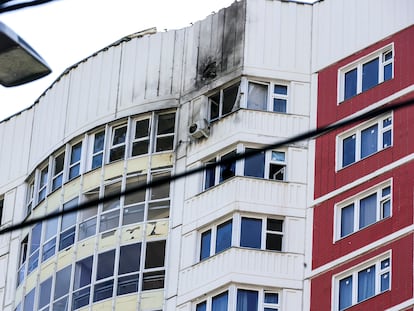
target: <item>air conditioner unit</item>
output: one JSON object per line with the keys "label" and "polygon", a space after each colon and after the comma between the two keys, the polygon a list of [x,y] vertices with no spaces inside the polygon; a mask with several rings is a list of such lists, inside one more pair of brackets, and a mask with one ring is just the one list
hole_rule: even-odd
{"label": "air conditioner unit", "polygon": [[199,139],[203,137],[208,137],[209,135],[210,130],[208,121],[205,119],[201,119],[192,124],[188,127],[188,135],[195,139]]}

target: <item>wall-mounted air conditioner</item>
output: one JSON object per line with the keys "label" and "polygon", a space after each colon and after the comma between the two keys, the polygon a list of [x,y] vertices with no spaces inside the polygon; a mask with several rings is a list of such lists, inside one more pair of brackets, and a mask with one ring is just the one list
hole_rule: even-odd
{"label": "wall-mounted air conditioner", "polygon": [[206,119],[202,119],[195,122],[188,127],[188,135],[195,139],[199,139],[203,137],[208,137],[210,132],[209,124],[207,120]]}

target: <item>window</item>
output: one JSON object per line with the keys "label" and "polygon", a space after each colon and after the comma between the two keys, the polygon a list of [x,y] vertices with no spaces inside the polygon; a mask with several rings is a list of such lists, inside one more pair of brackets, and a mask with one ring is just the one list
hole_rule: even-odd
{"label": "window", "polygon": [[349,235],[381,220],[391,216],[391,204],[392,200],[391,195],[391,182],[389,181],[385,183],[345,201],[345,202],[338,204],[337,210],[337,214],[339,218],[337,229],[337,237],[341,238]]}
{"label": "window", "polygon": [[231,247],[232,243],[232,227],[233,221],[231,219],[210,229],[206,231],[201,234],[200,256],[200,260],[207,258],[215,254],[223,251]]}
{"label": "window", "polygon": [[4,201],[4,197],[1,197],[0,195],[0,226],[1,228],[3,217],[2,218],[3,213]]}
{"label": "window", "polygon": [[115,126],[112,130],[111,143],[110,147],[109,162],[112,162],[117,160],[124,159],[125,155],[125,149],[127,130],[127,124],[116,127]]}
{"label": "window", "polygon": [[20,255],[19,266],[17,282],[17,286],[19,286],[22,282],[24,279],[26,272],[26,263],[28,248],[28,236],[26,236],[22,241],[20,245]]}
{"label": "window", "polygon": [[227,290],[218,294],[214,294],[206,299],[204,297],[202,301],[196,303],[195,307],[195,311],[226,311],[230,310],[241,311],[280,311],[279,293],[277,291],[258,289],[250,289],[238,288],[232,284]]}
{"label": "window", "polygon": [[377,295],[390,289],[391,283],[390,275],[391,271],[390,259],[389,255],[379,257],[376,261],[371,261],[360,266],[345,274],[336,277],[337,298],[335,310],[343,310],[351,306]]}
{"label": "window", "polygon": [[49,302],[50,304],[52,285],[52,277],[51,277],[47,279],[40,284],[40,290],[39,294],[38,309],[41,310],[45,307],[47,308],[43,309],[44,310],[48,310]]}
{"label": "window", "polygon": [[32,289],[24,298],[24,302],[23,311],[33,311],[35,306],[34,299],[35,301],[35,289]]}
{"label": "window", "polygon": [[[93,207],[79,211],[79,229],[78,240],[85,239],[96,234],[97,222],[97,216],[98,206],[93,206]],[[84,203],[91,201],[97,200],[99,197],[99,187],[91,190],[84,194]]]}
{"label": "window", "polygon": [[[283,151],[279,151],[273,150],[265,152],[261,152],[247,157],[243,160],[233,161],[230,160],[238,154],[235,150],[223,155],[219,155],[212,159],[206,162],[206,168],[204,172],[204,190],[212,187],[230,178],[239,174],[245,176],[270,179],[272,180],[285,181],[286,179],[286,153]],[[249,152],[255,150],[247,147],[241,144],[236,147],[243,152]],[[216,162],[229,160],[229,162],[216,166]]]}
{"label": "window", "polygon": [[93,257],[91,256],[77,262],[75,265],[75,270],[73,290],[72,306],[72,310],[80,308],[89,304],[90,298],[90,286],[92,277],[92,273]]}
{"label": "window", "polygon": [[240,247],[245,247],[272,250],[278,251],[282,251],[283,229],[283,220],[279,219],[274,219],[270,218],[266,219],[261,219],[242,217],[241,220]]}
{"label": "window", "polygon": [[91,168],[92,170],[102,166],[104,157],[103,154],[104,154],[105,140],[105,130],[102,130],[92,135],[93,144],[92,149],[92,159]]}
{"label": "window", "polygon": [[72,180],[74,178],[80,175],[80,165],[81,157],[82,145],[82,141],[71,146],[69,164],[68,180]]}
{"label": "window", "polygon": [[115,255],[115,250],[111,250],[104,253],[99,254],[98,259],[96,279],[98,281],[102,280],[104,281],[95,284],[94,288],[94,292],[93,301],[95,302],[112,297],[114,282],[113,275],[114,277]]}
{"label": "window", "polygon": [[250,109],[257,110],[270,111],[282,113],[286,113],[287,111],[288,89],[287,85],[249,81],[248,85],[247,108]]}
{"label": "window", "polygon": [[42,223],[37,223],[32,229],[30,237],[30,248],[28,265],[28,269],[27,274],[29,274],[35,269],[36,269],[39,263],[39,253],[40,249],[41,241]]}
{"label": "window", "polygon": [[155,144],[155,152],[160,152],[169,150],[173,150],[175,121],[175,113],[171,113],[167,114],[162,114],[158,115],[157,129],[156,133]]}
{"label": "window", "polygon": [[[106,202],[102,206],[102,213],[100,216],[100,223],[99,232],[103,232],[115,228],[119,226],[120,212],[120,201],[121,197],[118,196]],[[113,183],[105,185],[104,195],[107,196],[116,194],[121,192],[121,181],[111,182]]]}
{"label": "window", "polygon": [[68,300],[68,295],[70,287],[71,271],[71,265],[68,266],[56,272],[54,291],[54,299],[55,301],[53,305],[53,309],[51,310],[67,310]]}
{"label": "window", "polygon": [[38,203],[42,202],[45,199],[46,195],[47,188],[48,170],[48,166],[47,166],[40,170],[39,176],[38,195]]}
{"label": "window", "polygon": [[147,154],[149,150],[150,134],[150,120],[151,119],[147,118],[146,119],[136,120],[134,122],[135,125],[133,129],[134,131],[132,142],[132,156],[136,156],[140,155]]}
{"label": "window", "polygon": [[343,101],[369,89],[383,82],[393,78],[393,45],[384,48],[354,63],[339,70],[340,80],[340,92],[339,101]]}
{"label": "window", "polygon": [[368,156],[391,146],[392,144],[392,115],[387,115],[377,120],[366,123],[353,130],[339,136],[338,138],[339,146],[338,144],[339,156],[339,167],[342,168],[361,160]]}
{"label": "window", "polygon": [[[59,240],[59,251],[69,247],[74,244],[75,238],[76,224],[77,212],[72,212],[74,213],[69,213],[62,216],[60,233]],[[63,210],[70,210],[76,207],[78,203],[78,197],[68,202],[63,205]]]}
{"label": "window", "polygon": [[226,88],[220,90],[209,97],[210,117],[210,121],[213,121],[223,117],[224,116],[239,108],[240,96],[240,82]]}
{"label": "window", "polygon": [[35,190],[34,185],[34,178],[35,177],[31,176],[27,184],[28,186],[27,190],[26,207],[26,215],[28,215],[30,214],[33,207],[33,203]]}
{"label": "window", "polygon": [[45,261],[54,255],[56,251],[56,240],[58,225],[58,218],[51,218],[45,222],[44,228],[44,239],[42,251],[42,262]]}
{"label": "window", "polygon": [[[234,242],[241,247],[252,248],[264,250],[282,251],[283,241],[283,220],[275,218],[255,218],[236,215],[231,219],[223,223],[219,224],[201,232],[200,237],[200,260],[203,260],[213,255],[230,248],[233,244],[233,239],[238,240]],[[237,235],[233,238],[233,224],[240,226],[240,236]]]}
{"label": "window", "polygon": [[53,166],[52,186],[52,191],[53,191],[61,187],[63,182],[64,163],[65,161],[65,151],[54,157]]}

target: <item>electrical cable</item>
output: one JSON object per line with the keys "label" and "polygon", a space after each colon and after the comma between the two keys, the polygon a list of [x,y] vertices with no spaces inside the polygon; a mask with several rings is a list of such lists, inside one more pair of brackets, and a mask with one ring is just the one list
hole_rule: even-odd
{"label": "electrical cable", "polygon": [[251,157],[261,152],[282,147],[286,145],[310,139],[313,139],[337,129],[362,121],[367,120],[394,110],[398,110],[414,104],[414,100],[410,99],[394,104],[387,104],[383,106],[334,123],[303,133],[273,144],[267,145],[258,149],[251,149],[247,151],[228,158],[179,173],[166,177],[160,178],[154,181],[144,183],[126,190],[108,195],[100,198],[82,203],[65,210],[56,211],[41,217],[33,218],[29,220],[25,220],[17,224],[4,228],[0,231],[0,235],[27,227],[46,220],[94,207],[101,204],[124,195],[128,195],[138,191],[146,190],[146,189],[163,185],[194,174],[199,173],[205,170],[219,166],[229,164],[238,160]]}
{"label": "electrical cable", "polygon": [[12,2],[12,0],[2,0],[4,1],[0,1],[0,14],[3,13],[12,11],[28,7],[35,6],[43,4],[50,2],[57,1],[55,0],[34,0],[26,2],[20,2],[20,3],[5,5],[9,2]]}

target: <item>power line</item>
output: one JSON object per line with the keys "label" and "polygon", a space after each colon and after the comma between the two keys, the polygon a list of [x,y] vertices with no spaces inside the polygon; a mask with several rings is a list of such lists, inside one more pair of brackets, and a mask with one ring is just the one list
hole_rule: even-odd
{"label": "power line", "polygon": [[12,11],[28,7],[35,6],[42,4],[49,3],[47,2],[57,1],[55,0],[34,0],[30,1],[22,2],[11,0],[4,0],[0,1],[0,14],[3,13]]}
{"label": "power line", "polygon": [[262,148],[256,149],[251,149],[243,153],[235,155],[226,159],[205,165],[179,173],[173,175],[168,177],[158,178],[154,181],[144,183],[121,192],[114,193],[100,198],[79,204],[69,209],[53,212],[47,215],[27,220],[0,230],[0,235],[27,227],[46,220],[83,210],[90,208],[117,198],[123,195],[128,195],[138,191],[144,190],[166,184],[174,181],[203,171],[209,168],[213,168],[219,166],[229,164],[244,158],[248,158],[265,151],[282,147],[286,145],[317,137],[328,133],[332,131],[351,124],[370,119],[393,110],[398,110],[414,104],[414,100],[410,99],[393,105],[389,104],[379,108],[373,109],[367,112],[359,114],[353,117],[346,119],[303,133],[273,144],[267,145]]}

